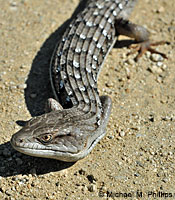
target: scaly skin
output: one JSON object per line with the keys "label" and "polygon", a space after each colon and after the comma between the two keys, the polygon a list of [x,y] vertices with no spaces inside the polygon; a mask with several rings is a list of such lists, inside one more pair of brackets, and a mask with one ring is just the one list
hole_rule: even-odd
{"label": "scaly skin", "polygon": [[104,136],[107,123],[109,119],[111,108],[111,101],[110,97],[104,96],[100,97],[98,93],[97,84],[98,75],[106,57],[113,46],[119,34],[122,34],[133,37],[138,41],[143,42],[149,41],[149,35],[147,30],[140,26],[130,23],[127,19],[136,2],[135,0],[89,0],[85,8],[75,17],[67,28],[56,48],[53,54],[50,69],[50,75],[51,83],[56,100],[52,99],[48,99],[48,108],[49,112],[40,116],[32,118],[21,130],[12,136],[11,143],[15,149],[23,153],[33,156],[43,157],[56,159],[69,162],[76,161],[86,156],[94,147],[100,139]]}

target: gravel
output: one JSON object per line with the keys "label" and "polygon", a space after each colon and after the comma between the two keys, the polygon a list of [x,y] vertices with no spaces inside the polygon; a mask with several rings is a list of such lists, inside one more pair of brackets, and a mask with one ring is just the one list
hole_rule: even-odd
{"label": "gravel", "polygon": [[[26,120],[43,112],[47,98],[52,96],[48,74],[49,63],[52,53],[60,35],[57,28],[71,16],[79,0],[49,1],[22,0],[24,1],[1,1],[0,23],[1,27],[0,36],[0,111],[1,115],[0,128],[0,200],[13,200],[46,199],[51,200],[61,199],[65,200],[76,199],[107,199],[107,191],[112,191],[114,196],[118,191],[126,194],[131,193],[134,197],[126,199],[136,199],[136,191],[143,191],[143,199],[161,199],[158,197],[148,196],[148,191],[170,193],[174,194],[175,188],[174,170],[175,166],[175,134],[175,106],[174,102],[175,96],[175,74],[174,65],[175,61],[174,34],[173,28],[174,24],[174,0],[164,1],[139,1],[132,15],[132,21],[148,27],[153,41],[167,40],[171,44],[155,47],[167,55],[169,59],[164,59],[160,55],[147,53],[136,63],[134,59],[136,54],[127,56],[128,48],[114,48],[108,56],[98,80],[100,95],[108,95],[112,98],[113,106],[105,137],[101,140],[87,157],[75,163],[66,163],[55,160],[31,157],[15,151],[11,146],[9,142],[12,134],[21,129],[15,122],[19,120]],[[99,196],[101,188],[103,192],[104,198]],[[108,197],[111,200],[115,198]]]}

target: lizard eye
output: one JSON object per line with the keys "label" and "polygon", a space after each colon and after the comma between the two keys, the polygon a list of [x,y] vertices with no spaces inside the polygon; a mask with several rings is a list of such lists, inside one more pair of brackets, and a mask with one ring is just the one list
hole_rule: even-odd
{"label": "lizard eye", "polygon": [[52,134],[47,134],[43,135],[39,138],[38,139],[39,141],[43,143],[47,143],[51,141],[52,139]]}

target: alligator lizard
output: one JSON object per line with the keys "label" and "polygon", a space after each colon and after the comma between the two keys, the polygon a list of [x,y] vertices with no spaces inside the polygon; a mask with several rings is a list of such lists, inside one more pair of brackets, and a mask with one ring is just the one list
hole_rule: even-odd
{"label": "alligator lizard", "polygon": [[[74,17],[56,46],[50,65],[50,75],[51,83],[55,99],[49,99],[47,104],[49,111],[41,116],[34,117],[26,123],[22,129],[12,136],[11,143],[15,149],[25,154],[33,156],[50,158],[70,162],[79,160],[89,154],[100,139],[105,135],[105,131],[111,111],[111,99],[107,96],[99,96],[97,85],[98,75],[106,57],[116,41],[118,35],[122,34],[133,38],[139,42],[149,42],[149,34],[147,30],[141,26],[135,25],[127,20],[137,0],[88,0],[85,8]],[[149,50],[155,52],[151,47]]]}

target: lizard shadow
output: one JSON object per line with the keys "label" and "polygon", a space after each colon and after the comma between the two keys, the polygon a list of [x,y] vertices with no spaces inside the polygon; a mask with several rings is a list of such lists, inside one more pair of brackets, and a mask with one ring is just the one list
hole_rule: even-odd
{"label": "lizard shadow", "polygon": [[[43,44],[32,62],[32,66],[26,81],[27,86],[24,92],[25,94],[25,99],[26,105],[31,115],[32,116],[36,116],[40,115],[44,113],[45,103],[49,97],[53,97],[53,95],[49,79],[49,70],[50,60],[56,44],[70,22],[73,17],[81,10],[86,6],[87,0],[80,0],[80,2],[73,14],[72,17],[65,22],[53,33],[49,36]],[[10,142],[8,142],[0,145],[0,176],[5,177],[11,176],[19,174],[35,174],[39,175],[55,171],[60,171],[64,169],[68,168],[74,165],[76,163],[69,163],[51,159],[33,157],[22,154],[16,151],[11,147]],[[118,41],[114,47],[119,48],[125,47],[130,45],[132,43],[128,41]],[[25,126],[25,121],[18,120],[16,123],[21,126]]]}
{"label": "lizard shadow", "polygon": [[59,171],[70,167],[74,165],[76,163],[74,162],[69,162],[71,163],[50,159],[33,157],[25,155],[15,151],[11,146],[9,141],[8,143],[1,144],[0,147],[0,151],[2,155],[0,155],[0,176],[3,177],[7,177],[16,175],[21,174],[23,175],[26,174],[40,175],[45,174],[50,172]]}
{"label": "lizard shadow", "polygon": [[[56,45],[67,27],[72,19],[86,6],[87,0],[80,0],[80,2],[72,15],[72,17],[66,21],[46,39],[37,53],[34,59],[29,73],[26,82],[27,87],[24,91],[26,105],[32,117],[40,115],[44,113],[45,103],[49,97],[53,97],[52,91],[49,79],[49,69],[50,61],[51,57]],[[59,171],[72,166],[75,163],[69,163],[51,159],[32,157],[22,154],[18,152],[11,147],[10,142],[6,142],[8,143],[0,144],[0,176],[5,177],[11,176],[19,174],[43,174],[55,171]],[[25,121],[19,120],[15,122],[21,126],[25,126]]]}
{"label": "lizard shadow", "polygon": [[40,115],[44,113],[45,104],[47,100],[49,97],[53,97],[53,94],[50,82],[49,71],[50,61],[54,50],[65,30],[69,25],[69,24],[74,17],[86,6],[87,0],[80,0],[80,2],[72,15],[72,17],[66,21],[54,32],[48,37],[41,47],[34,59],[32,65],[31,69],[28,76],[26,83],[27,86],[25,90],[25,101],[28,109],[32,117]]}
{"label": "lizard shadow", "polygon": [[132,44],[136,44],[138,43],[134,40],[130,39],[124,39],[120,40],[117,40],[113,48],[117,48],[116,49],[127,47],[128,49]]}
{"label": "lizard shadow", "polygon": [[[88,1],[89,0],[80,0],[80,2],[72,15],[72,17],[66,21],[54,32],[49,36],[43,44],[35,57],[33,61],[32,66],[27,79],[26,84],[27,86],[24,92],[25,92],[25,101],[28,109],[32,117],[34,116],[38,116],[44,113],[45,108],[45,104],[48,98],[53,98],[53,94],[50,82],[49,71],[50,62],[52,55],[53,52],[55,48],[55,44],[58,44],[58,42],[67,27],[73,18],[85,7]],[[131,40],[123,40],[121,41],[117,41],[114,47],[114,48],[118,48],[127,47],[134,42]]]}

